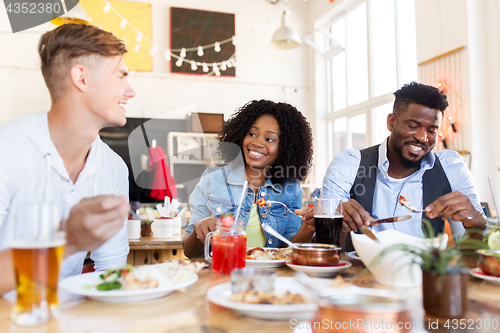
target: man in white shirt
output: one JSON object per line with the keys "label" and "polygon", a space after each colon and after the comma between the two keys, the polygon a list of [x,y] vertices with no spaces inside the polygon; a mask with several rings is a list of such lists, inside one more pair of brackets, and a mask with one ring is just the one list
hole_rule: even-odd
{"label": "man in white shirt", "polygon": [[52,103],[50,111],[16,118],[0,127],[0,217],[0,265],[3,271],[0,278],[0,295],[14,288],[14,276],[10,253],[8,236],[13,227],[10,217],[13,207],[30,202],[59,202],[71,209],[67,222],[67,242],[61,277],[80,273],[87,252],[91,250],[96,269],[114,268],[125,264],[129,248],[124,222],[128,213],[128,170],[123,160],[99,139],[98,132],[104,127],[125,125],[126,120],[124,106],[129,98],[135,97],[135,93],[127,82],[128,71],[122,57],[126,51],[124,43],[110,33],[93,26],[66,24],[41,36],[39,47],[42,73],[50,94]]}
{"label": "man in white shirt", "polygon": [[331,163],[323,181],[322,198],[343,198],[344,222],[344,229],[355,231],[363,225],[370,225],[373,218],[383,218],[411,214],[408,210],[397,202],[400,194],[418,209],[425,209],[425,215],[412,213],[412,218],[402,222],[380,224],[374,228],[380,231],[388,229],[395,229],[404,233],[423,238],[426,225],[422,223],[422,219],[426,219],[430,222],[435,233],[442,233],[444,229],[444,220],[449,219],[454,238],[460,238],[465,232],[464,227],[475,228],[482,228],[485,224],[474,180],[463,158],[454,151],[442,151],[435,153],[431,151],[437,142],[439,130],[444,111],[448,105],[446,97],[437,88],[413,82],[394,92],[395,98],[393,113],[388,115],[387,126],[391,134],[382,144],[359,151],[354,149],[346,149],[339,153]]}

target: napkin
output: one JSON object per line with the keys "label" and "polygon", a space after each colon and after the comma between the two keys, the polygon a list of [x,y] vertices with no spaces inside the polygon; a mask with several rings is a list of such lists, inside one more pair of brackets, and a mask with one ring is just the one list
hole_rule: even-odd
{"label": "napkin", "polygon": [[164,205],[158,204],[156,207],[161,217],[175,217],[177,214],[177,209],[179,208],[180,204],[177,199],[172,199],[171,203],[169,196],[165,196],[164,203]]}
{"label": "napkin", "polygon": [[391,229],[375,233],[380,242],[376,242],[364,235],[351,232],[353,244],[357,254],[365,265],[372,273],[377,281],[388,286],[400,288],[411,288],[419,286],[422,282],[422,272],[419,264],[415,260],[415,256],[409,253],[398,250],[393,251],[384,255],[377,265],[373,265],[375,260],[381,252],[390,247],[397,244],[405,244],[417,247],[426,247],[429,242],[436,242],[443,250],[446,246],[448,237],[445,233],[433,239],[428,239],[411,236]]}

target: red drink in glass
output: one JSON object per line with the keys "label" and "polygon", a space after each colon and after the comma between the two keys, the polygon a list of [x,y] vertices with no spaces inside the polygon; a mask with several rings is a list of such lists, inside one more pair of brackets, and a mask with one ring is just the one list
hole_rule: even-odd
{"label": "red drink in glass", "polygon": [[213,237],[212,250],[212,268],[215,273],[220,274],[230,274],[233,269],[245,267],[246,245],[246,235],[216,235]]}

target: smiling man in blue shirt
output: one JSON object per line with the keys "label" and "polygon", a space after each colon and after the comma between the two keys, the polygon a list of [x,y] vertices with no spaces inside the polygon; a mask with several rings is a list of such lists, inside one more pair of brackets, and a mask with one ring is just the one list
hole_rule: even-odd
{"label": "smiling man in blue shirt", "polygon": [[[406,215],[411,213],[397,202],[401,194],[415,207],[425,209],[426,216],[421,213],[412,213],[412,219],[403,222],[379,224],[373,228],[378,231],[393,229],[413,236],[424,237],[422,219],[429,219],[435,232],[440,233],[444,232],[444,220],[449,219],[454,238],[459,238],[465,233],[465,227],[482,228],[485,224],[485,219],[481,212],[481,207],[474,181],[464,159],[455,151],[430,152],[436,144],[444,111],[448,105],[446,96],[434,87],[412,82],[394,93],[395,97],[393,112],[387,116],[387,126],[391,134],[383,143],[360,151],[351,148],[341,151],[334,159],[328,169],[323,182],[322,198],[342,198],[345,202],[343,206],[344,214],[344,230],[356,230],[363,225],[370,225],[370,219]],[[350,250],[350,245],[346,244],[346,250]]]}

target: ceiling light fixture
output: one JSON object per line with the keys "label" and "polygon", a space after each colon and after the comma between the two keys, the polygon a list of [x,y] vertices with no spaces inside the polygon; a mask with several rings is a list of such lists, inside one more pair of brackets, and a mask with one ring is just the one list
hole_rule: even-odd
{"label": "ceiling light fixture", "polygon": [[78,24],[81,23],[89,25],[88,24],[90,23],[91,19],[80,4],[76,4],[76,6],[72,8],[72,9],[61,16],[53,19],[51,21],[52,24],[59,26],[69,23],[74,23]]}
{"label": "ceiling light fixture", "polygon": [[279,49],[290,49],[295,48],[301,45],[302,41],[298,33],[294,30],[288,26],[288,17],[285,9],[282,16],[281,27],[273,34],[272,41],[273,46]]}
{"label": "ceiling light fixture", "polygon": [[[302,41],[300,35],[293,29],[289,25],[289,14],[288,8],[296,2],[297,0],[292,1],[289,5],[287,0],[285,0],[283,7],[283,13],[281,17],[281,26],[276,31],[273,35],[272,40],[272,44],[275,48],[280,49],[290,49],[295,48],[301,45]],[[279,1],[273,2],[269,1],[274,4]],[[302,1],[308,1],[304,0]]]}

